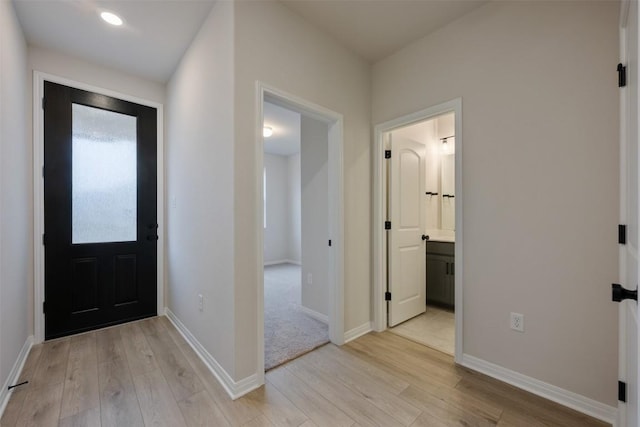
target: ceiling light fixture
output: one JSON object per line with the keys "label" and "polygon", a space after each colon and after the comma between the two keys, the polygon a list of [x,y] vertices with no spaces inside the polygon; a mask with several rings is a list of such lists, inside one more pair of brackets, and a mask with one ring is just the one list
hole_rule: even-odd
{"label": "ceiling light fixture", "polygon": [[104,11],[100,14],[101,18],[106,22],[112,25],[116,26],[120,26],[123,24],[123,20],[118,16],[113,13]]}
{"label": "ceiling light fixture", "polygon": [[273,130],[271,127],[265,126],[263,128],[263,137],[267,138],[272,136],[273,134]]}

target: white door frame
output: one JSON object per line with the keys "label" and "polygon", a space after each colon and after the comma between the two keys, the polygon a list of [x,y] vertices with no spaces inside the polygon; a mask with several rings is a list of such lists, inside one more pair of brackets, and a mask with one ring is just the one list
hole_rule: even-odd
{"label": "white door frame", "polygon": [[163,137],[164,123],[163,104],[128,95],[77,81],[37,71],[33,72],[33,165],[34,241],[34,339],[36,344],[44,341],[44,335],[45,317],[42,309],[43,305],[45,284],[44,269],[45,252],[42,240],[42,236],[44,232],[44,179],[42,174],[44,162],[44,116],[42,106],[42,100],[44,96],[44,82],[48,81],[116,98],[157,109],[157,210],[158,232],[157,259],[157,315],[164,314],[164,173],[164,142]]}
{"label": "white door frame", "polygon": [[257,231],[256,248],[257,258],[256,269],[258,280],[258,313],[257,317],[258,349],[258,374],[264,377],[264,269],[263,184],[264,175],[263,126],[263,107],[265,99],[314,118],[328,124],[328,172],[329,180],[328,187],[329,237],[332,242],[329,259],[329,337],[332,343],[339,345],[344,344],[344,260],[343,151],[343,115],[308,101],[257,81],[256,86],[255,161],[256,200],[255,225]]}
{"label": "white door frame", "polygon": [[388,132],[411,124],[424,121],[446,113],[455,112],[455,189],[456,193],[455,214],[455,314],[455,361],[461,364],[463,352],[463,225],[462,217],[463,207],[462,176],[462,158],[463,146],[462,123],[462,97],[447,102],[376,125],[374,129],[374,147],[373,220],[374,245],[373,250],[373,289],[374,319],[373,324],[374,330],[380,332],[387,329],[387,303],[384,297],[386,289],[387,263],[387,233],[384,229],[384,221],[387,220],[386,215],[387,192],[386,190],[387,174],[384,155],[385,146],[383,135]]}
{"label": "white door frame", "polygon": [[[619,224],[628,224],[627,211],[627,169],[626,165],[627,151],[627,129],[626,116],[628,95],[626,87],[622,87],[619,91],[620,119],[620,133],[619,140],[620,158],[619,162],[620,168],[620,184],[619,189],[620,201]],[[618,314],[619,318],[618,325],[619,344],[618,365],[618,376],[621,381],[627,382],[627,351],[626,344],[627,332],[626,323],[628,306],[623,301],[619,306]],[[620,5],[619,28],[619,55],[620,63],[627,65],[627,45],[626,41],[627,21],[629,17],[630,0],[622,0]],[[633,286],[627,280],[627,260],[626,247],[619,244],[619,273],[618,282],[627,288]],[[618,400],[617,425],[622,427],[627,425],[626,403]],[[637,74],[630,77],[636,78]]]}

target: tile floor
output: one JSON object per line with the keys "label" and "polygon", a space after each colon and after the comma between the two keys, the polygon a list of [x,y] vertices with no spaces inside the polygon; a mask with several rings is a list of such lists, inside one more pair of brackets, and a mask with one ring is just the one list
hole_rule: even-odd
{"label": "tile floor", "polygon": [[435,349],[450,355],[454,355],[455,345],[455,332],[454,311],[428,305],[426,308],[426,312],[403,323],[389,330],[396,334],[411,340]]}

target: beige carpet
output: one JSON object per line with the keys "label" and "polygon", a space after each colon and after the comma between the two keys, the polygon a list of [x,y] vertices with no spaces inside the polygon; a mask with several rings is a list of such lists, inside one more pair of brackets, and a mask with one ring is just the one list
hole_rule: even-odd
{"label": "beige carpet", "polygon": [[265,370],[271,369],[285,362],[300,356],[328,342],[328,326],[302,312],[300,308],[301,300],[301,267],[293,264],[278,264],[278,265],[264,267],[264,302],[265,354]]}

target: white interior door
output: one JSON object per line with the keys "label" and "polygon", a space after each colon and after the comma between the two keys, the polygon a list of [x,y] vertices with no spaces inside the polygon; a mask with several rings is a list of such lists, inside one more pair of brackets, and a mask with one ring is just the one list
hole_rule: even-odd
{"label": "white interior door", "polygon": [[389,197],[391,229],[389,235],[389,281],[388,286],[391,296],[388,306],[388,326],[394,326],[424,312],[426,307],[426,243],[422,238],[426,222],[424,205],[425,191],[425,145],[406,139],[394,137],[391,142],[392,155],[389,176],[390,192]]}
{"label": "white interior door", "polygon": [[[621,280],[624,287],[631,290],[637,289],[639,273],[638,251],[640,232],[639,227],[638,194],[639,190],[638,127],[638,80],[640,76],[638,68],[638,3],[635,1],[623,2],[622,7],[629,7],[626,19],[622,19],[621,38],[621,59],[627,70],[627,81],[621,92],[621,134],[622,138],[621,155],[621,220],[627,224],[627,242],[622,246],[621,267]],[[620,403],[621,426],[638,426],[640,419],[638,396],[638,309],[636,301],[628,299],[620,302],[620,376],[627,385],[627,404]]]}

